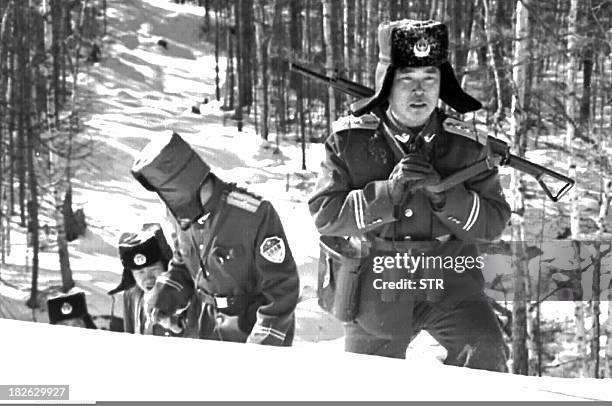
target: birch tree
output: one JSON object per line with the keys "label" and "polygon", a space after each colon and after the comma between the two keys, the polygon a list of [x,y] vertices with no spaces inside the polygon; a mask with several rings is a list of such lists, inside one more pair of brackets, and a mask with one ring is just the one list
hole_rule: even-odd
{"label": "birch tree", "polygon": [[[331,17],[332,7],[331,0],[322,0],[323,12],[323,29],[325,53],[325,62],[326,72],[328,76],[333,76],[335,66],[334,59],[334,49],[332,41],[332,26]],[[328,133],[331,133],[331,122],[336,119],[336,111],[334,91],[332,87],[328,87],[328,106],[329,110]]]}
{"label": "birch tree", "polygon": [[[514,292],[512,333],[513,365],[513,373],[525,375],[529,374],[527,347],[527,311],[526,307],[528,270],[526,256],[524,220],[525,205],[524,182],[521,172],[513,170],[511,174],[511,201],[512,213],[511,222],[513,267],[514,267]],[[520,157],[524,156],[526,135],[521,132],[521,125],[523,119],[526,73],[525,57],[528,53],[529,40],[528,36],[529,28],[529,17],[528,10],[524,5],[528,0],[516,1],[516,14],[515,37],[513,60],[513,75],[514,89],[511,101],[510,132],[513,148]]]}
{"label": "birch tree", "polygon": [[270,40],[270,34],[267,26],[266,13],[265,9],[267,0],[257,0],[255,13],[256,41],[256,45],[258,64],[258,77],[259,75],[258,85],[260,95],[256,98],[261,101],[262,109],[262,116],[260,122],[261,130],[260,134],[262,139],[267,141],[269,133],[269,91],[268,60]]}

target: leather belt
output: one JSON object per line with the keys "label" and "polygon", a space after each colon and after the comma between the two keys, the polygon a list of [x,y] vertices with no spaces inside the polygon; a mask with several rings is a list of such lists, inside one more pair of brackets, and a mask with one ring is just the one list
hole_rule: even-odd
{"label": "leather belt", "polygon": [[425,241],[409,240],[402,240],[396,241],[378,238],[371,238],[372,249],[391,251],[398,250],[428,250],[436,247],[439,243],[443,243],[452,240],[452,234],[446,234],[434,238],[434,239]]}

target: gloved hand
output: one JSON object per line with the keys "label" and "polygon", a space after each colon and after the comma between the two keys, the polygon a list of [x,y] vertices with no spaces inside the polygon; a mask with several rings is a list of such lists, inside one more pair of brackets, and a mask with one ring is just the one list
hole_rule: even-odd
{"label": "gloved hand", "polygon": [[444,191],[438,193],[430,191],[427,187],[438,184],[442,180],[440,176],[433,166],[427,161],[424,155],[416,153],[405,155],[401,162],[403,167],[404,177],[407,183],[406,189],[414,192],[418,190],[422,190],[428,198],[433,208],[437,210],[444,206],[446,201],[446,195]]}
{"label": "gloved hand", "polygon": [[439,183],[440,177],[431,164],[428,163],[424,155],[416,153],[407,155],[398,162],[389,177],[389,186],[392,199],[394,203],[400,203],[406,191],[410,191],[414,192],[427,186]]}
{"label": "gloved hand", "polygon": [[187,269],[179,267],[171,267],[168,271],[158,276],[155,285],[150,291],[145,294],[144,301],[144,308],[147,321],[147,325],[158,324],[176,334],[181,333],[185,326],[180,322],[182,313],[188,308],[195,293],[195,288],[194,283]]}

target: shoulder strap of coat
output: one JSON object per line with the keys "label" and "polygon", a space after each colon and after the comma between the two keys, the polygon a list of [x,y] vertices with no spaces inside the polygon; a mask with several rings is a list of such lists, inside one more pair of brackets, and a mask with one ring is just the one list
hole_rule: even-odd
{"label": "shoulder strap of coat", "polygon": [[461,121],[451,117],[446,117],[443,122],[443,127],[445,131],[450,133],[464,137],[476,142],[481,145],[486,146],[489,134],[479,129],[475,126],[463,121]]}
{"label": "shoulder strap of coat", "polygon": [[332,123],[332,133],[337,133],[346,130],[356,129],[373,130],[377,129],[380,121],[378,117],[373,114],[366,114],[359,117],[358,118],[351,114],[341,117]]}

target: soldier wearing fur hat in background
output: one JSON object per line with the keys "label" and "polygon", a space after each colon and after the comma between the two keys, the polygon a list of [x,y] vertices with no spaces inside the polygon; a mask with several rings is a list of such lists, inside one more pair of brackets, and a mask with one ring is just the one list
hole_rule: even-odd
{"label": "soldier wearing fur hat in background", "polygon": [[49,324],[79,327],[93,329],[97,329],[90,314],[88,313],[85,293],[81,292],[74,294],[61,296],[49,299],[47,303],[49,319]]}
{"label": "soldier wearing fur hat in background", "polygon": [[[365,242],[375,252],[405,252],[415,255],[465,257],[478,255],[476,241],[490,241],[500,236],[510,217],[510,209],[502,193],[496,169],[491,169],[441,192],[432,191],[431,187],[447,177],[486,158],[486,150],[478,144],[458,134],[466,124],[446,117],[437,107],[438,98],[460,113],[477,111],[482,105],[462,90],[448,61],[448,37],[446,25],[433,21],[402,20],[379,25],[379,60],[376,71],[376,92],[374,96],[353,104],[353,115],[336,121],[331,135],[326,142],[326,156],[315,192],[308,204],[319,232],[325,236],[351,236]],[[358,266],[359,286],[356,290],[356,316],[345,324],[345,347],[347,351],[391,357],[404,358],[408,344],[420,330],[426,330],[448,350],[447,364],[505,372],[506,350],[496,318],[483,292],[483,277],[479,270],[440,273],[438,269],[427,270],[443,278],[445,288],[440,291],[420,291],[375,289],[373,281],[379,276],[372,271],[372,264],[364,260]],[[404,274],[392,266],[384,270],[382,278],[388,282],[398,282]],[[414,275],[428,275],[420,267]]]}
{"label": "soldier wearing fur hat in background", "polygon": [[152,321],[167,327],[173,326],[171,317],[188,304],[197,301],[201,302],[201,315],[198,325],[200,338],[284,346],[291,345],[294,332],[294,312],[298,297],[299,283],[297,269],[278,214],[269,202],[220,179],[211,172],[210,168],[178,134],[157,136],[142,152],[132,168],[133,175],[148,190],[155,191],[165,204],[169,214],[168,218],[174,230],[174,255],[167,272],[159,276],[147,302],[147,312]]}
{"label": "soldier wearing fur hat in background", "polygon": [[189,336],[188,331],[183,330],[188,324],[186,319],[190,314],[187,309],[182,309],[183,311],[177,319],[173,330],[166,330],[157,325],[147,325],[144,309],[144,297],[153,287],[158,276],[167,270],[168,264],[172,256],[172,251],[159,224],[145,224],[140,231],[123,233],[120,237],[118,247],[120,259],[123,266],[122,278],[120,284],[108,293],[110,296],[123,291],[124,331],[133,334],[172,335]]}

